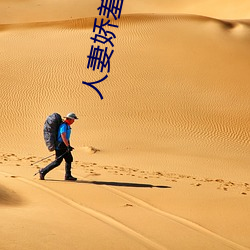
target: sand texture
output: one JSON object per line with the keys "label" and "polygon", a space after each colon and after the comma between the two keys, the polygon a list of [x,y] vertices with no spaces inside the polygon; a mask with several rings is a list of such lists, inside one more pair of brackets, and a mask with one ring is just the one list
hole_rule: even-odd
{"label": "sand texture", "polygon": [[[114,50],[107,79],[95,85],[103,96],[102,101],[96,91],[81,81],[92,82],[105,76],[108,69],[101,73],[87,68],[88,57],[93,40],[93,24],[96,17],[100,20],[97,9],[100,1],[58,1],[0,1],[0,9],[4,11],[0,18],[0,105],[1,109],[0,150],[0,250],[67,249],[137,249],[195,250],[250,249],[250,93],[249,73],[250,59],[250,4],[247,0],[240,3],[233,1],[180,1],[125,1],[121,18],[110,22],[119,26],[110,28],[116,37],[112,41],[115,47],[107,46],[109,51]],[[63,116],[70,112],[75,112],[79,118],[72,126],[71,146],[75,147],[72,174],[79,179],[76,183],[64,182],[64,163],[48,174],[43,182],[35,173],[52,161],[54,157],[35,163],[43,158],[54,153],[47,150],[43,138],[43,124],[47,116],[56,111]]]}

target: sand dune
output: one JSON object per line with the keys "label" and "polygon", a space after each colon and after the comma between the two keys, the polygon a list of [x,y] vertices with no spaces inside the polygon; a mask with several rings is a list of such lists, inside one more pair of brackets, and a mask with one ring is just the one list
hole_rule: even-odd
{"label": "sand dune", "polygon": [[[53,0],[21,1],[12,0],[10,1],[2,0],[0,3],[0,9],[2,10],[0,18],[0,23],[13,23],[36,22],[46,21],[67,20],[88,17],[92,17],[98,15],[98,11],[97,9],[102,2],[98,0],[87,1],[71,0],[73,1],[61,0],[59,6],[57,1]],[[190,1],[182,0],[170,1],[172,0],[156,0],[153,2],[149,0],[138,1],[126,0],[123,5],[122,14],[143,14],[154,13],[163,14],[165,13],[193,14],[226,19],[250,19],[249,13],[250,5],[247,0],[242,0],[240,3],[235,0],[223,0],[219,1],[211,0],[205,0],[201,1],[195,0]]]}
{"label": "sand dune", "polygon": [[[9,134],[2,130],[1,135],[5,142],[5,149],[21,153],[37,154],[37,148],[41,152],[41,156],[47,152],[42,137],[42,125],[47,115],[55,111],[63,114],[73,109],[83,119],[83,123],[76,123],[74,127],[75,136],[73,144],[80,149],[77,157],[84,160],[86,156],[81,151],[82,147],[91,145],[105,151],[112,152],[112,156],[105,160],[106,153],[96,157],[101,162],[115,164],[123,161],[126,154],[127,164],[153,166],[163,169],[167,166],[180,171],[190,169],[195,162],[199,160],[199,170],[206,174],[211,174],[211,168],[224,176],[229,168],[235,169],[235,161],[239,161],[238,173],[244,180],[249,157],[249,100],[248,96],[249,90],[247,70],[248,64],[249,24],[239,22],[228,22],[197,16],[141,15],[123,16],[119,22],[120,26],[116,33],[115,55],[112,61],[110,75],[107,82],[100,83],[99,88],[105,99],[101,103],[97,93],[92,89],[80,83],[84,80],[90,82],[103,75],[86,67],[91,43],[91,28],[85,28],[93,19],[38,24],[37,28],[32,24],[12,26],[3,32],[2,42],[7,53],[3,54],[2,66],[4,66],[1,104],[6,115],[6,123],[12,130],[13,139],[17,137],[22,138],[23,144],[14,143],[9,138]],[[232,161],[223,160],[229,156]],[[45,57],[43,50],[47,51]]]}
{"label": "sand dune", "polygon": [[[248,2],[235,7],[234,1],[217,3],[217,9],[212,1],[186,3],[182,1],[172,2],[159,0],[156,4],[145,0],[143,5],[128,0],[121,19],[113,22],[120,26],[112,29],[115,35],[111,68],[107,80],[96,85],[103,95],[103,101],[90,86],[83,85],[82,81],[92,82],[106,75],[106,71],[102,73],[87,68],[87,57],[90,52],[92,31],[97,1],[91,3],[75,1],[69,5],[68,1],[60,1],[61,10],[55,13],[57,6],[52,1],[32,2],[28,11],[26,1],[1,1],[0,7],[6,10],[0,18],[0,84],[1,88],[0,97],[2,123],[0,133],[1,140],[0,153],[0,219],[3,226],[0,230],[0,249],[52,249],[56,247],[66,249],[249,249],[249,213],[250,177],[249,166],[250,132],[249,128],[250,90],[248,71],[249,65],[250,23],[247,19]],[[37,164],[33,163],[50,154],[44,144],[42,132],[44,120],[51,112],[58,112],[64,115],[73,110],[80,118],[72,127],[72,144],[75,148],[73,173],[79,178],[77,183],[62,182],[64,174],[63,165],[49,174],[47,181],[40,181],[33,174],[50,162],[52,158]],[[18,10],[23,9],[19,16],[10,15]],[[177,10],[181,14],[165,14]]]}

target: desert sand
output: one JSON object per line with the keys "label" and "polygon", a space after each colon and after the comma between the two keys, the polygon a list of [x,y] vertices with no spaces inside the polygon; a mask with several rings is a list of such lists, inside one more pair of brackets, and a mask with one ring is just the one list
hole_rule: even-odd
{"label": "desert sand", "polygon": [[[110,21],[120,27],[109,29],[115,34],[114,47],[107,46],[109,51],[114,50],[107,79],[95,85],[103,96],[102,101],[96,91],[81,81],[93,82],[107,75],[107,68],[102,72],[87,67],[92,41],[94,18],[100,18],[97,9],[102,1],[39,1],[0,1],[0,67],[1,140],[0,151],[0,250],[67,249],[165,249],[169,250],[198,249],[250,249],[250,86],[249,82],[250,50],[250,1],[190,1],[125,1],[120,19]],[[50,172],[42,182],[35,173],[52,161],[53,157],[37,163],[41,158],[54,154],[47,150],[43,138],[43,125],[47,116],[55,111],[64,116],[70,112],[75,112],[79,118],[72,126],[71,145],[75,148],[73,152],[74,160],[72,172],[79,180],[74,183],[64,181],[64,164]]]}

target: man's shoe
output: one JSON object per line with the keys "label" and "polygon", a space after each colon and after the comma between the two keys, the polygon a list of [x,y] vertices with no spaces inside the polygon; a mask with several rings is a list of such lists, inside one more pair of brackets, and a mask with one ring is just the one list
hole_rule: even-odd
{"label": "man's shoe", "polygon": [[72,176],[65,176],[65,180],[70,181],[76,181],[78,179]]}
{"label": "man's shoe", "polygon": [[40,180],[45,180],[45,177],[44,179],[45,175],[39,170]]}

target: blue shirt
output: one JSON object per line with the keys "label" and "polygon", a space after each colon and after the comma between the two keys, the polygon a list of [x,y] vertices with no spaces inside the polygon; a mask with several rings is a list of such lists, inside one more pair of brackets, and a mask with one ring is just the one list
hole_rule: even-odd
{"label": "blue shirt", "polygon": [[58,131],[58,136],[57,140],[59,143],[62,142],[62,138],[61,135],[62,133],[66,133],[66,137],[68,141],[70,138],[71,132],[71,128],[68,124],[64,123],[62,123],[59,128]]}

